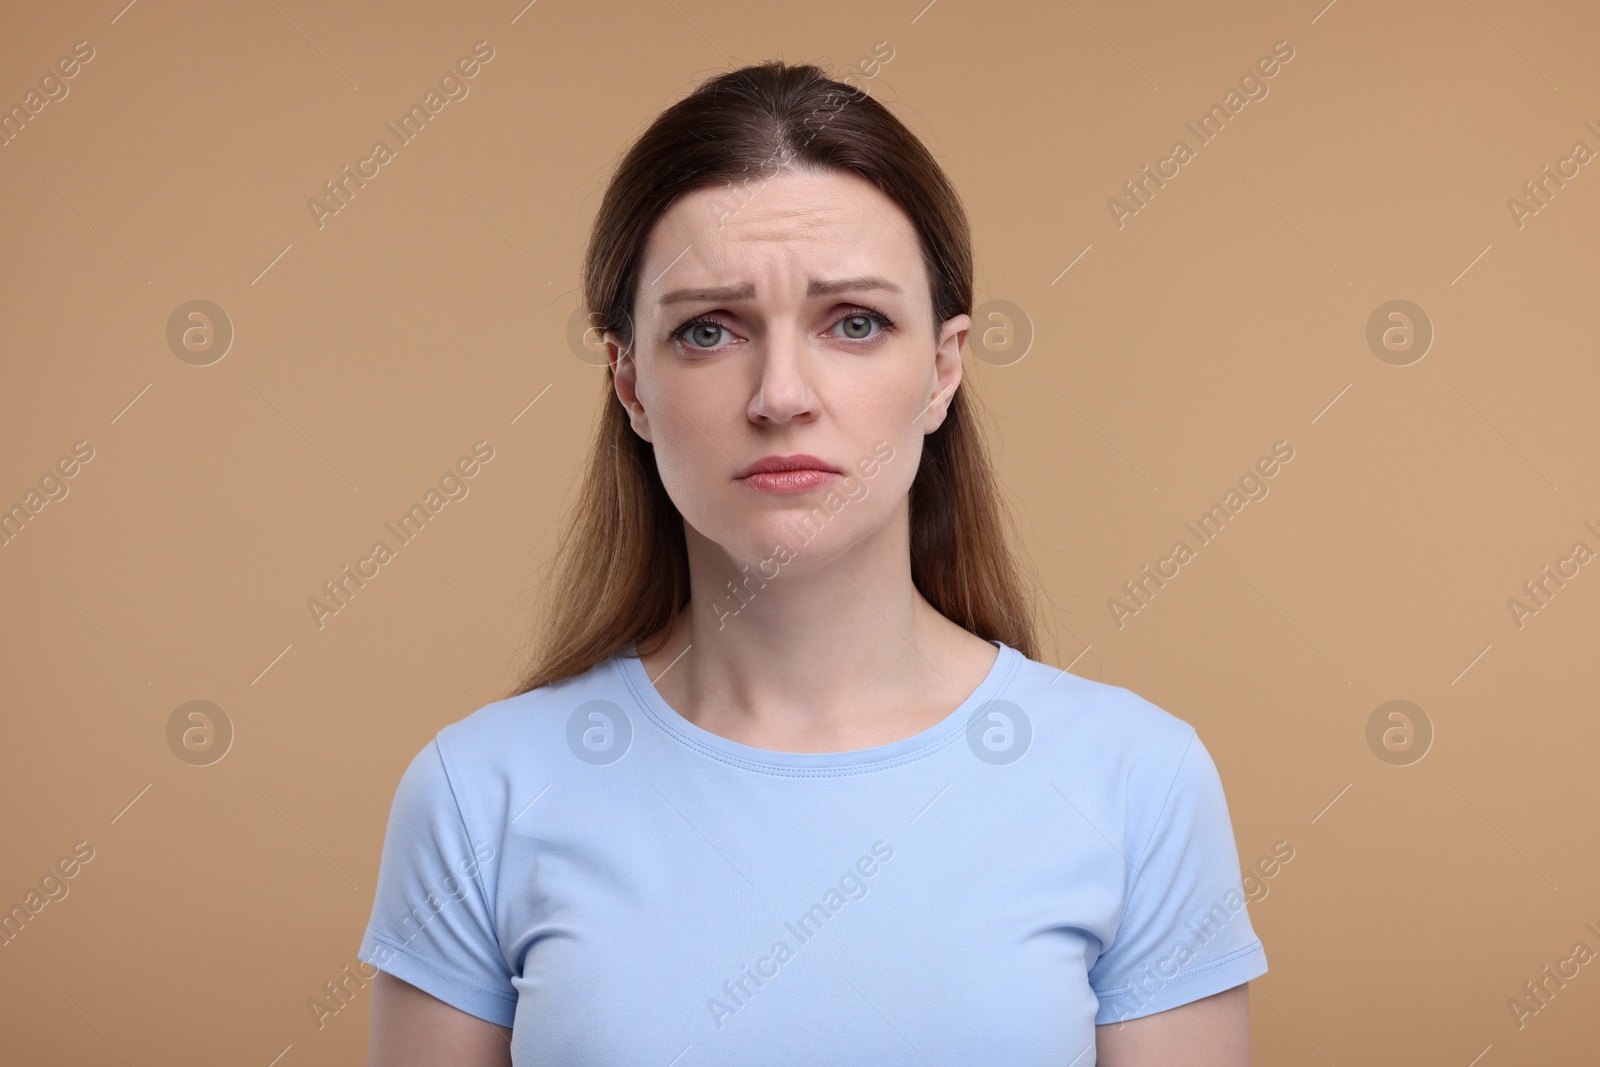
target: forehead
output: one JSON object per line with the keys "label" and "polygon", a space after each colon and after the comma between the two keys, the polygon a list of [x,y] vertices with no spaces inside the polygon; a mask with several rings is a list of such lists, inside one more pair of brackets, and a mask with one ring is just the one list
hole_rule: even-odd
{"label": "forehead", "polygon": [[[899,285],[908,298],[914,297],[923,274],[921,248],[912,221],[896,203],[868,181],[848,171],[780,173],[768,181],[703,188],[679,197],[659,219],[647,242],[640,275],[638,311],[649,315],[666,292],[691,287],[754,283],[758,299],[793,293],[804,296],[809,279],[878,275]],[[770,292],[773,285],[783,286],[785,294]]]}

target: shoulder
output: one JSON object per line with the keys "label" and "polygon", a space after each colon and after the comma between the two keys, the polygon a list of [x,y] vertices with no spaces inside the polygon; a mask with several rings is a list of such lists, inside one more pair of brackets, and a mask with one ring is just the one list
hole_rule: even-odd
{"label": "shoulder", "polygon": [[1027,661],[1018,672],[1010,697],[1034,722],[1034,749],[1027,754],[1036,774],[1046,777],[1104,837],[1120,840],[1124,860],[1150,875],[1151,885],[1163,885],[1177,878],[1215,881],[1215,898],[1238,887],[1227,881],[1238,863],[1225,791],[1213,757],[1193,725],[1132,689],[1070,675],[1048,665]]}
{"label": "shoulder", "polygon": [[510,697],[489,702],[442,728],[414,757],[410,774],[422,778],[433,792],[448,792],[465,814],[504,813],[507,803],[526,803],[529,785],[549,782],[553,774],[570,763],[569,731],[574,711],[589,702],[601,700],[619,703],[627,698],[613,659],[607,658],[584,673]]}
{"label": "shoulder", "polygon": [[1112,745],[1144,749],[1177,746],[1181,749],[1195,731],[1190,723],[1131,688],[1086,678],[1019,655],[1018,666],[1002,697],[1051,723],[1084,733]]}
{"label": "shoulder", "polygon": [[1131,688],[1085,678],[1019,655],[1018,667],[998,699],[1014,703],[1028,719],[1042,761],[1056,768],[1065,767],[1142,792],[1166,789],[1194,748],[1204,749],[1192,724]]}

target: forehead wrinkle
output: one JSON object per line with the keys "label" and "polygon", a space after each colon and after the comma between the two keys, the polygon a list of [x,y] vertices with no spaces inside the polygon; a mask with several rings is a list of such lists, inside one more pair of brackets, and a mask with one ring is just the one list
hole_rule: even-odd
{"label": "forehead wrinkle", "polygon": [[728,240],[759,242],[790,241],[794,240],[823,241],[833,239],[829,231],[848,226],[852,220],[837,210],[818,210],[808,205],[792,208],[771,208],[743,219],[733,218],[732,225],[723,232]]}
{"label": "forehead wrinkle", "polygon": [[[886,278],[874,275],[857,275],[846,278],[828,279],[808,278],[807,297],[839,295],[854,291],[877,290],[901,294],[905,291],[898,285]],[[708,301],[753,299],[757,296],[755,284],[747,281],[723,286],[711,286],[674,290],[664,295],[659,301],[660,305],[689,301]]]}
{"label": "forehead wrinkle", "polygon": [[772,243],[779,242],[806,241],[816,243],[826,242],[832,239],[830,235],[824,232],[824,227],[814,225],[788,230],[760,231],[750,231],[738,232],[733,235],[734,239],[743,241]]}
{"label": "forehead wrinkle", "polygon": [[[853,220],[840,214],[840,200],[829,200],[820,209],[810,205],[787,206],[781,203],[763,204],[760,218],[747,215],[723,233],[723,241],[758,244],[792,244],[800,241],[812,245],[835,243],[836,237],[830,232],[848,224]],[[933,265],[913,225],[911,234],[905,232],[906,220],[886,213],[866,195],[866,189],[852,187],[854,203],[870,208],[882,223],[910,245],[927,273],[933,273]],[[657,303],[657,307],[692,299],[731,300],[754,298],[751,282],[729,285],[682,288],[666,293]],[[683,258],[681,254],[648,288],[660,290],[665,276]],[[852,277],[875,273],[869,269],[846,273]],[[706,247],[700,254],[712,253],[713,258],[727,259]],[[781,226],[790,220],[800,222],[799,226]],[[762,224],[770,228],[760,230],[751,228]],[[685,253],[696,246],[692,240]]]}
{"label": "forehead wrinkle", "polygon": [[[825,226],[846,224],[850,220],[826,209],[822,212],[804,207],[786,209],[782,207],[770,207],[767,214],[783,218],[797,218],[808,217],[819,225],[790,232],[739,232],[737,225],[731,235],[741,240],[762,241],[800,240],[822,243],[831,239],[822,231]],[[934,265],[913,226],[911,234],[906,232],[905,219],[888,215],[866,195],[866,191],[852,183],[848,183],[855,202],[871,210],[889,230],[910,246],[930,278],[935,274]],[[755,224],[756,220],[748,220],[746,227]]]}

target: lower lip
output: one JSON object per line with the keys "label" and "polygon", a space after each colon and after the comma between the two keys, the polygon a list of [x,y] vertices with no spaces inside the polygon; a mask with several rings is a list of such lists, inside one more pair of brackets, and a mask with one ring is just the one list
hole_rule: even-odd
{"label": "lower lip", "polygon": [[803,469],[786,471],[758,473],[739,479],[744,484],[764,492],[779,494],[786,494],[804,492],[821,486],[839,477],[836,472],[816,469]]}

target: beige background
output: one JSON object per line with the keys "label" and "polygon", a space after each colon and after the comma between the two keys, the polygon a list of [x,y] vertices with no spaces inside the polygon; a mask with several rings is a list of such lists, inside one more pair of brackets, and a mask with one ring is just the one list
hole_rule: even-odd
{"label": "beige background", "polygon": [[[894,55],[866,84],[928,142],[967,200],[977,245],[979,301],[1011,301],[1026,356],[968,354],[968,375],[996,416],[996,457],[1052,606],[1051,662],[1137,691],[1196,726],[1221,767],[1244,866],[1286,841],[1295,852],[1249,909],[1272,969],[1251,986],[1257,1064],[1541,1064],[1593,1062],[1600,1033],[1600,963],[1588,963],[1519,1028],[1507,1002],[1600,928],[1595,702],[1600,564],[1590,562],[1519,628],[1506,602],[1581,541],[1600,551],[1595,349],[1600,163],[1589,163],[1520,228],[1506,202],[1580,140],[1600,152],[1595,8],[1559,2],[1121,4],[726,3],[212,4],[114,1],[14,8],[0,37],[0,102],[9,109],[82,39],[95,55],[0,153],[5,257],[0,506],[12,507],[80,440],[94,456],[0,553],[6,660],[0,905],[9,910],[80,840],[95,856],[0,954],[5,1059],[28,1064],[343,1064],[363,1061],[369,989],[319,1028],[307,1002],[354,959],[369,911],[388,806],[401,769],[436,730],[505,692],[558,518],[584,453],[602,379],[566,342],[586,231],[617,153],[661,109],[717,70],[770,57],[828,62],[841,75],[885,40]],[[495,449],[469,489],[320,630],[305,605],[480,439]],[[1281,439],[1295,459],[1139,613],[1118,628],[1106,603]],[[495,50],[469,87],[319,230],[306,205],[480,39]],[[1295,57],[1121,229],[1106,202],[1156,159],[1281,39]],[[235,730],[224,759],[194,767],[168,747],[168,719],[191,699],[215,701]],[[220,305],[236,333],[223,359],[197,367],[167,345],[168,317],[196,298]],[[1368,317],[1396,298],[1419,305],[1436,334],[1423,359],[1393,366],[1367,345]],[[1373,712],[1395,698],[1414,702],[1434,732],[1425,756],[1368,745]]]}

